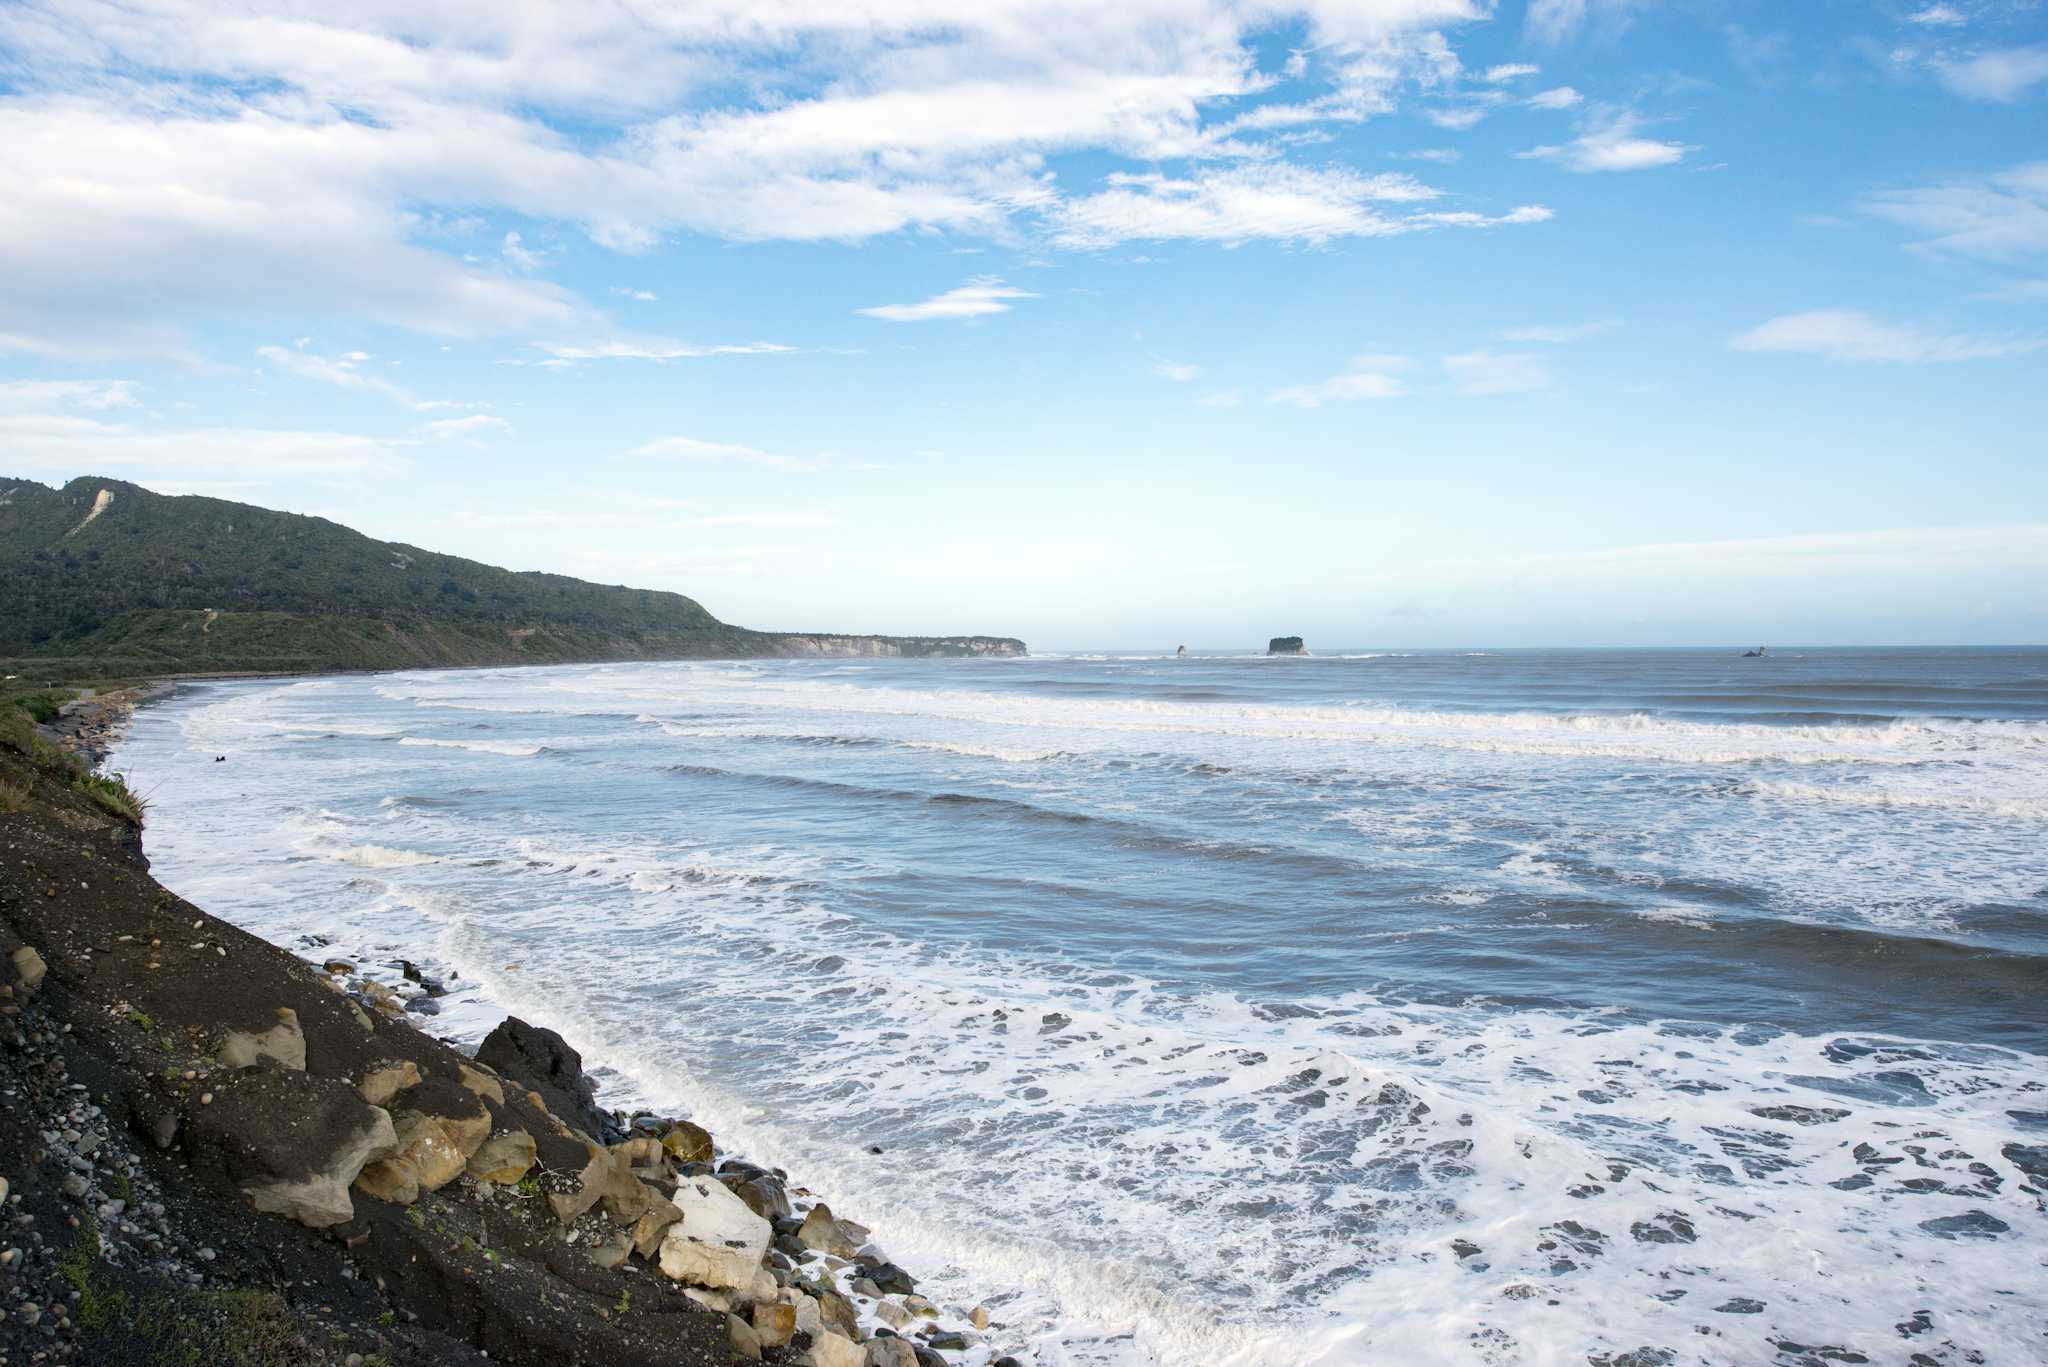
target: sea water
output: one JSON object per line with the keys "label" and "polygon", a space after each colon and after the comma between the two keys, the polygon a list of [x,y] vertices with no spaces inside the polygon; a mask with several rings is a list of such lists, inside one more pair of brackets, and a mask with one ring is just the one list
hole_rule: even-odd
{"label": "sea water", "polygon": [[199,685],[143,712],[114,760],[153,801],[146,846],[163,881],[211,910],[318,960],[341,948],[393,979],[400,957],[454,977],[435,1031],[473,1041],[508,1010],[567,1033],[602,1072],[605,1102],[684,1112],[867,1224],[937,1301],[991,1306],[998,1347],[1050,1364],[2037,1362],[2048,1346],[2048,650],[1359,652],[1310,658],[1059,654],[1017,660],[689,663],[425,673]]}

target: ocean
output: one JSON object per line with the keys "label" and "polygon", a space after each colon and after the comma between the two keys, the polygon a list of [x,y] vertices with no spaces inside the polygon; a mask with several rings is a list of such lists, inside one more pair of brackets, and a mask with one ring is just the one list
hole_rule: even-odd
{"label": "ocean", "polygon": [[345,950],[395,982],[399,958],[453,978],[433,1031],[474,1041],[507,1010],[564,1032],[600,1070],[605,1104],[686,1113],[866,1224],[939,1302],[990,1305],[1000,1348],[1044,1364],[2007,1363],[2048,1358],[2048,649],[1809,650],[1745,659],[1730,650],[1345,652],[1305,658],[1107,653],[992,660],[631,664],[201,684],[142,710],[111,763],[154,802],[145,841],[159,879],[211,911],[317,960]]}

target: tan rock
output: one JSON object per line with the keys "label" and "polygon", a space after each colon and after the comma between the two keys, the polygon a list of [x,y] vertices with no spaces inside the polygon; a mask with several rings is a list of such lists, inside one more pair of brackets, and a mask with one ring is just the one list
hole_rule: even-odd
{"label": "tan rock", "polygon": [[800,1298],[795,1302],[796,1326],[799,1332],[805,1333],[815,1339],[822,1329],[823,1323],[819,1301],[813,1296],[800,1293]]}
{"label": "tan rock", "polygon": [[276,1012],[277,1024],[264,1032],[231,1032],[225,1038],[219,1052],[219,1059],[230,1068],[248,1068],[266,1060],[273,1061],[285,1068],[303,1072],[306,1064],[305,1040],[295,1011],[288,1007],[277,1007]]}
{"label": "tan rock", "polygon": [[970,1314],[970,1321],[977,1330],[985,1331],[989,1328],[991,1321],[991,1315],[986,1307],[977,1305]]}
{"label": "tan rock", "polygon": [[639,1217],[632,1229],[633,1250],[642,1258],[651,1260],[656,1257],[663,1237],[667,1229],[682,1218],[682,1213],[670,1202],[662,1201]]}
{"label": "tan rock", "polygon": [[733,1307],[733,1299],[727,1292],[695,1286],[686,1286],[682,1289],[686,1296],[701,1305],[714,1310],[730,1312]]}
{"label": "tan rock", "polygon": [[417,1201],[420,1190],[417,1170],[410,1161],[384,1159],[372,1162],[364,1166],[353,1182],[355,1189],[373,1198],[401,1205],[410,1205]]}
{"label": "tan rock", "polygon": [[734,1352],[740,1358],[750,1360],[760,1360],[762,1356],[762,1345],[758,1335],[749,1322],[736,1314],[728,1314],[729,1335]]}
{"label": "tan rock", "polygon": [[610,1241],[592,1250],[591,1258],[596,1265],[606,1270],[613,1270],[623,1265],[633,1250],[630,1234],[620,1234]]}
{"label": "tan rock", "polygon": [[466,1064],[458,1064],[460,1081],[465,1088],[502,1106],[505,1101],[504,1089],[499,1079],[493,1074],[479,1067]]}
{"label": "tan rock", "polygon": [[710,1162],[713,1156],[713,1142],[709,1132],[690,1122],[679,1122],[662,1138],[661,1143],[671,1160],[679,1164],[693,1162]]}
{"label": "tan rock", "polygon": [[765,1349],[779,1348],[790,1342],[796,1332],[797,1312],[795,1306],[779,1303],[756,1302],[752,1310],[751,1323],[759,1345]]}
{"label": "tan rock", "polygon": [[470,1155],[466,1167],[468,1174],[479,1181],[508,1185],[517,1184],[533,1167],[537,1154],[536,1142],[525,1131],[515,1130],[489,1138]]}
{"label": "tan rock", "polygon": [[601,1146],[592,1143],[586,1145],[588,1155],[585,1167],[571,1180],[574,1185],[563,1190],[547,1192],[547,1201],[557,1220],[564,1225],[570,1224],[596,1204],[604,1194],[610,1169],[609,1156]]}
{"label": "tan rock", "polygon": [[891,1328],[900,1331],[913,1322],[916,1317],[910,1311],[894,1300],[883,1297],[874,1307],[877,1319]]}
{"label": "tan rock", "polygon": [[919,1367],[916,1352],[909,1342],[899,1337],[879,1337],[865,1343],[865,1367]]}
{"label": "tan rock", "polygon": [[821,1320],[825,1328],[838,1331],[850,1338],[858,1338],[859,1315],[851,1301],[834,1291],[826,1290],[818,1298]]}
{"label": "tan rock", "polygon": [[383,1063],[365,1073],[357,1087],[358,1094],[371,1105],[386,1106],[400,1092],[417,1085],[422,1079],[416,1064],[408,1060]]}
{"label": "tan rock", "polygon": [[408,1110],[394,1120],[400,1151],[389,1161],[410,1163],[421,1189],[434,1192],[465,1171],[468,1158],[454,1123],[441,1117]]}
{"label": "tan rock", "polygon": [[665,1276],[696,1286],[718,1289],[751,1288],[773,1233],[769,1224],[751,1212],[721,1184],[711,1178],[699,1177],[681,1182],[672,1201],[684,1217],[666,1231],[661,1248],[660,1267]]}
{"label": "tan rock", "polygon": [[630,1165],[642,1165],[654,1163],[664,1158],[666,1152],[661,1142],[651,1137],[641,1136],[625,1140],[611,1146],[609,1151],[615,1156],[622,1158]]}
{"label": "tan rock", "polygon": [[826,1330],[815,1339],[809,1351],[807,1360],[811,1367],[866,1367],[866,1353],[857,1342],[832,1330]]}
{"label": "tan rock", "polygon": [[11,958],[24,990],[31,993],[37,990],[47,973],[47,964],[33,947],[23,946],[14,951]]}
{"label": "tan rock", "polygon": [[810,1210],[795,1235],[803,1246],[814,1251],[845,1258],[853,1257],[859,1250],[859,1245],[853,1241],[833,1216],[829,1206],[821,1202]]}

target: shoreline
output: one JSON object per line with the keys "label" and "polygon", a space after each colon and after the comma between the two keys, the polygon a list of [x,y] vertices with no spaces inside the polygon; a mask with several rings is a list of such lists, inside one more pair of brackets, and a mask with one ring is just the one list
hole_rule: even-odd
{"label": "shoreline", "polygon": [[[305,943],[299,951],[234,930],[274,957],[283,956],[376,1034],[398,1029],[435,1051],[472,1060],[462,1078],[473,1089],[470,1072],[535,1087],[527,1094],[556,1125],[587,1148],[580,1173],[573,1155],[550,1170],[543,1139],[536,1167],[555,1217],[553,1239],[587,1251],[597,1266],[640,1282],[660,1264],[656,1279],[689,1303],[726,1316],[725,1335],[734,1361],[758,1359],[823,1367],[1022,1367],[986,1337],[993,1319],[981,1305],[944,1311],[916,1294],[917,1281],[873,1243],[867,1228],[837,1215],[812,1189],[717,1146],[709,1133],[685,1120],[645,1111],[630,1114],[603,1111],[573,1043],[507,1015],[478,1046],[460,1046],[439,1038],[425,1028],[446,989],[408,961],[385,965],[399,974],[375,973],[352,946]],[[74,699],[41,731],[98,768],[119,745],[138,710],[199,679],[160,679]],[[417,1180],[419,1156],[406,1147],[394,1157],[370,1160],[355,1177],[350,1229],[370,1205],[410,1219],[431,1204],[489,1202],[494,1187],[468,1162],[468,1175],[431,1197],[422,1182],[410,1201],[407,1171]],[[750,1271],[710,1267],[674,1236],[694,1219],[725,1222],[762,1245]],[[176,898],[148,876],[141,831],[131,828],[116,835],[156,902]],[[727,1357],[689,1357],[706,1339],[693,1325],[666,1361],[727,1361]],[[217,1060],[183,1074],[188,1090],[220,1076]],[[400,1116],[400,1145],[416,1140],[424,1126],[407,1130],[400,1099],[386,1103]],[[230,927],[193,907],[192,931]],[[318,1278],[300,1284],[320,1296],[335,1289]],[[682,1215],[673,1227],[660,1213],[670,1202]],[[489,1152],[501,1142],[472,1139],[468,1147]],[[491,1353],[496,1361],[523,1361],[500,1346]],[[0,1335],[0,1365],[17,1362]],[[623,1364],[640,1360],[628,1354],[590,1361]],[[256,1032],[252,1021],[248,1038],[271,1042],[276,1032]],[[286,1024],[299,1033],[304,1007]],[[632,1298],[622,1291],[618,1308],[623,1316]],[[521,1077],[521,1063],[545,1065]],[[356,1353],[348,1364],[378,1362]],[[562,1122],[578,1118],[585,1122],[581,1131]],[[0,1286],[8,1282],[6,1263],[0,1263]],[[405,1322],[420,1322],[420,1312],[408,1311]],[[203,1280],[205,1272],[194,1266],[187,1274]],[[333,1275],[354,1281],[346,1266]],[[419,1361],[468,1361],[434,1356]],[[60,1330],[80,1327],[60,1318]],[[138,1177],[122,1175],[124,1190]]]}

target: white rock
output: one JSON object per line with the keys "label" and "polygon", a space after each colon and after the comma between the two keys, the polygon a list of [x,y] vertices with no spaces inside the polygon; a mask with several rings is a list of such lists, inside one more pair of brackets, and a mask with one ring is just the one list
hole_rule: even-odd
{"label": "white rock", "polygon": [[827,1330],[815,1338],[808,1354],[810,1367],[866,1367],[866,1354],[862,1347],[834,1331]]}
{"label": "white rock", "polygon": [[661,1272],[672,1279],[700,1287],[751,1291],[772,1236],[772,1227],[714,1178],[700,1177],[685,1179],[678,1187],[672,1201],[683,1217],[664,1234],[660,1256]]}
{"label": "white rock", "polygon": [[901,1330],[911,1323],[915,1317],[904,1307],[893,1300],[884,1298],[876,1303],[875,1312],[877,1318],[892,1329]]}

